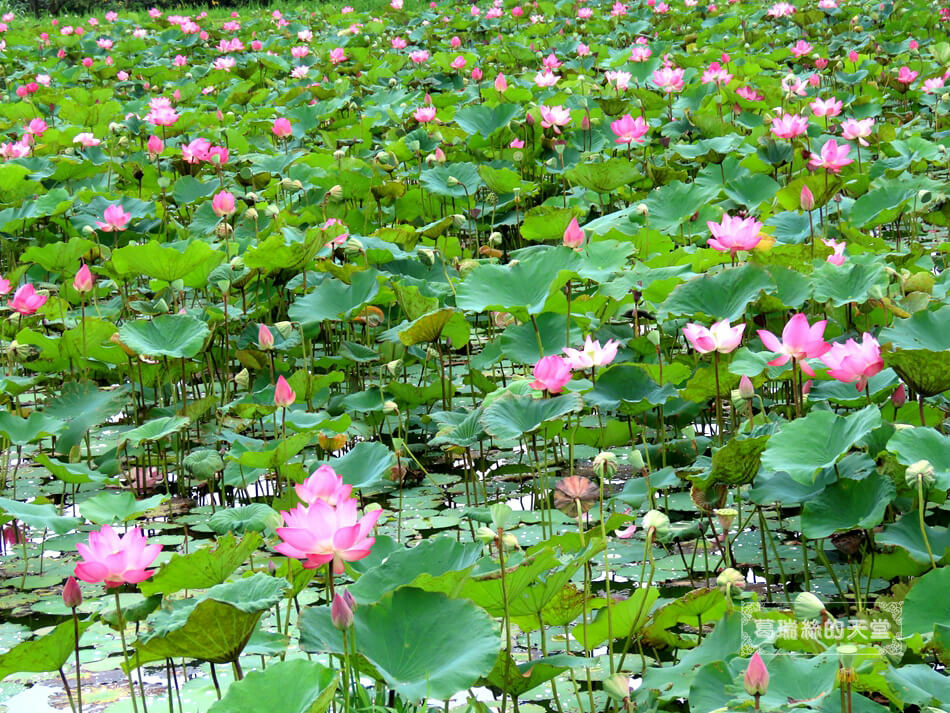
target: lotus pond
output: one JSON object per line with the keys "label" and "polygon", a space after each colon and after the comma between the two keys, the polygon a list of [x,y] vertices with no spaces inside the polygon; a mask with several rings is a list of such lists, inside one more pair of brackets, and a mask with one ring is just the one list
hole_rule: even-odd
{"label": "lotus pond", "polygon": [[0,333],[0,525],[0,710],[249,713],[420,711],[523,713],[805,710],[839,713],[940,710],[948,701],[950,439],[946,434],[950,383],[949,222],[950,8],[923,2],[668,2],[393,3],[362,11],[334,7],[177,13],[171,9],[37,20],[4,10],[0,24],[0,294],[5,294]]}

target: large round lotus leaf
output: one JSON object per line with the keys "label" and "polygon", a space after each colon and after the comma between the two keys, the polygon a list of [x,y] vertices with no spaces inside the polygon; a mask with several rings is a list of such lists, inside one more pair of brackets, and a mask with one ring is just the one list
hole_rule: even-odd
{"label": "large round lotus leaf", "polygon": [[112,266],[121,275],[145,275],[168,282],[182,280],[187,287],[205,287],[208,275],[226,256],[223,252],[213,250],[207,243],[200,240],[194,240],[182,249],[152,241],[144,245],[131,245],[115,250],[112,254]]}
{"label": "large round lotus leaf", "polygon": [[310,337],[314,336],[322,323],[327,320],[338,320],[348,317],[352,312],[365,305],[375,297],[379,289],[376,270],[372,269],[353,273],[350,284],[333,278],[324,279],[306,295],[295,300],[288,310],[288,315],[291,320],[300,323],[305,333]]}
{"label": "large round lotus leaf", "polygon": [[61,516],[55,506],[51,504],[40,504],[24,503],[11,499],[0,497],[0,510],[32,527],[40,530],[47,529],[52,531],[59,535],[66,534],[82,524],[82,518]]}
{"label": "large round lotus leaf", "polygon": [[232,683],[224,697],[209,708],[209,713],[323,713],[331,703],[337,684],[336,673],[318,663],[297,659],[269,664],[265,670],[249,672],[243,680]]}
{"label": "large round lotus leaf", "polygon": [[420,175],[420,184],[428,191],[436,195],[465,199],[469,197],[474,197],[475,192],[484,184],[475,165],[471,163],[449,163],[422,171]]}
{"label": "large round lotus leaf", "polygon": [[918,349],[901,349],[894,352],[885,352],[883,356],[886,364],[891,367],[917,392],[929,397],[942,393],[950,388],[950,351],[942,351],[938,352]]}
{"label": "large round lotus leaf", "polygon": [[[63,667],[75,649],[76,643],[75,627],[72,621],[64,621],[49,633],[42,637],[21,642],[0,656],[0,680],[13,673],[26,672],[55,672]],[[93,618],[79,622],[79,637],[93,622]]]}
{"label": "large round lotus leaf", "polygon": [[713,453],[711,472],[714,482],[720,482],[732,485],[744,485],[752,482],[759,469],[761,461],[761,456],[770,437],[766,435],[753,438],[733,439],[722,448]]}
{"label": "large round lotus leaf", "polygon": [[601,194],[611,193],[621,186],[628,184],[642,174],[636,163],[625,158],[614,157],[603,162],[579,164],[565,174],[570,181],[578,183],[586,188]]}
{"label": "large round lotus leaf", "polygon": [[934,468],[937,480],[936,484],[939,489],[950,489],[950,439],[932,428],[918,427],[903,429],[896,431],[887,443],[887,449],[897,454],[897,459],[901,464],[910,465],[921,460],[928,460]]}
{"label": "large round lotus leaf", "polygon": [[895,320],[893,326],[883,329],[880,334],[879,341],[883,344],[890,342],[895,348],[909,350],[927,350],[933,352],[938,352],[950,349],[950,330],[946,329],[950,315],[950,304],[933,311],[925,311],[919,312],[906,319]]}
{"label": "large round lotus leaf", "polygon": [[881,424],[881,414],[876,406],[870,405],[848,416],[839,416],[830,411],[812,411],[806,416],[787,424],[777,433],[770,438],[762,457],[762,466],[773,470],[786,472],[795,480],[803,484],[811,484],[818,469],[833,466],[854,444]]}
{"label": "large round lotus leaf", "polygon": [[403,330],[398,333],[398,337],[402,344],[409,346],[420,343],[434,342],[441,336],[443,329],[452,317],[455,311],[450,308],[444,308],[423,315],[419,317]]}
{"label": "large round lotus leaf", "polygon": [[945,559],[950,547],[950,531],[947,527],[925,524],[926,536],[926,542],[920,528],[919,518],[917,512],[910,512],[901,517],[898,522],[887,525],[881,533],[875,535],[875,543],[891,545],[902,547],[913,561],[921,564],[930,565],[930,552],[938,563]]}
{"label": "large round lotus leaf", "polygon": [[950,586],[950,567],[941,567],[926,574],[917,581],[904,600],[901,618],[901,632],[905,637],[916,633],[925,634],[933,632],[935,623],[944,623],[950,621],[950,597],[945,596]]}
{"label": "large round lotus leaf", "polygon": [[127,443],[136,449],[142,442],[166,441],[171,434],[179,432],[190,424],[190,419],[183,416],[168,416],[150,420],[138,427],[125,432],[120,437],[117,445],[120,449],[122,445]]}
{"label": "large round lotus leaf", "polygon": [[817,539],[827,537],[837,531],[859,528],[867,529],[879,525],[883,519],[885,509],[895,497],[896,489],[890,478],[874,473],[862,480],[855,480],[844,478],[828,486],[812,500],[805,503],[801,518],[802,531],[806,537]]}
{"label": "large round lotus leaf", "polygon": [[218,451],[213,449],[198,449],[188,454],[183,460],[183,464],[188,471],[200,479],[209,479],[224,468],[224,461]]}
{"label": "large round lotus leaf", "polygon": [[523,110],[519,105],[511,104],[501,104],[494,107],[490,107],[484,104],[478,104],[463,108],[456,112],[453,119],[467,134],[488,137],[505,126]]}
{"label": "large round lotus leaf", "polygon": [[201,589],[214,586],[221,583],[246,561],[260,543],[262,538],[256,533],[251,533],[240,540],[236,540],[233,534],[230,533],[219,539],[215,547],[204,547],[185,555],[176,554],[150,578],[139,584],[142,593],[148,595],[159,593],[164,594],[172,593],[185,589]]}
{"label": "large round lotus leaf", "polygon": [[138,502],[130,491],[123,491],[118,493],[102,493],[82,502],[80,506],[80,513],[91,522],[98,524],[111,524],[115,522],[126,522],[133,519],[142,514],[157,507],[167,500],[171,496],[159,494]]}
{"label": "large round lotus leaf", "polygon": [[246,506],[219,510],[209,518],[208,524],[211,529],[218,534],[223,534],[230,532],[241,534],[252,532],[262,532],[267,529],[280,526],[281,520],[279,513],[267,505],[260,503],[253,503]]}
{"label": "large round lotus leaf", "polygon": [[40,411],[33,411],[26,420],[8,411],[2,411],[0,415],[0,434],[6,437],[12,444],[21,445],[26,445],[40,439],[56,435],[65,428],[65,423],[60,420]]}
{"label": "large round lotus leaf", "polygon": [[[399,589],[376,604],[357,607],[354,622],[357,651],[369,661],[397,693],[413,701],[446,699],[469,687],[492,670],[501,646],[501,639],[495,622],[485,611],[466,599],[450,599],[444,594],[406,587]],[[333,627],[327,606],[305,610],[301,618],[301,646],[308,651],[342,651],[340,632]]]}
{"label": "large round lotus leaf", "polygon": [[361,441],[342,456],[325,461],[330,465],[343,477],[344,483],[360,488],[364,488],[377,483],[396,465],[396,457],[390,448],[380,442]]}
{"label": "large round lotus leaf", "polygon": [[507,440],[516,440],[540,427],[542,423],[568,414],[582,405],[581,397],[574,392],[547,399],[538,399],[531,396],[518,396],[512,395],[496,400],[486,407],[482,417],[482,425],[489,434],[496,438]]}
{"label": "large round lotus leaf", "polygon": [[819,302],[830,302],[837,307],[850,303],[864,303],[868,299],[870,291],[877,287],[887,286],[887,277],[883,262],[873,255],[867,256],[855,256],[840,267],[826,261],[811,274],[814,299]]}
{"label": "large round lotus leaf", "polygon": [[192,358],[200,352],[209,333],[208,325],[192,316],[176,314],[159,316],[151,320],[137,320],[124,324],[118,332],[123,343],[131,349],[141,354],[152,356],[166,356],[174,358]]}
{"label": "large round lotus leaf", "polygon": [[733,321],[743,315],[747,305],[756,298],[760,292],[773,287],[774,283],[768,272],[754,265],[746,265],[739,267],[726,269],[716,274],[695,278],[675,288],[668,298],[661,306],[661,311],[668,314],[689,316],[703,314],[717,320],[726,319]]}

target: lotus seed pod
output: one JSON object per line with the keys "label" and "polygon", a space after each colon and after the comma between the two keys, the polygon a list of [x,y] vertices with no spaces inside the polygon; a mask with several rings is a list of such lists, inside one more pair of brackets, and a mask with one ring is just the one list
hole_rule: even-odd
{"label": "lotus seed pod", "polygon": [[236,384],[240,387],[245,389],[248,387],[250,379],[248,369],[244,368],[234,376],[234,380]]}
{"label": "lotus seed pod", "polygon": [[608,451],[602,451],[593,459],[593,469],[596,475],[602,479],[609,478],[615,475],[618,469],[618,464],[616,456],[612,453]]}
{"label": "lotus seed pod", "polygon": [[728,596],[731,590],[735,588],[743,588],[746,583],[745,579],[741,573],[735,569],[730,567],[725,569],[717,578],[717,586],[724,594]]}
{"label": "lotus seed pod", "polygon": [[604,680],[603,685],[603,689],[611,699],[617,702],[622,702],[630,696],[630,681],[629,677],[621,673],[617,673]]}
{"label": "lotus seed pod", "polygon": [[670,533],[670,521],[667,515],[657,510],[649,510],[643,517],[641,523],[642,528],[648,532],[652,529],[658,538],[663,538]]}
{"label": "lotus seed pod", "polygon": [[244,214],[244,218],[245,217],[251,220],[258,220],[258,213],[256,209],[252,207],[247,209]]}
{"label": "lotus seed pod", "polygon": [[916,488],[918,484],[918,478],[923,484],[924,490],[934,486],[936,479],[934,466],[927,460],[920,460],[907,467],[905,474],[905,482],[910,487]]}
{"label": "lotus seed pod", "polygon": [[803,620],[809,620],[819,618],[828,613],[824,605],[818,597],[810,592],[801,592],[796,597],[793,603],[793,611],[796,619]]}
{"label": "lotus seed pod", "polygon": [[493,543],[496,539],[496,533],[490,528],[482,524],[476,531],[475,538],[485,544]]}

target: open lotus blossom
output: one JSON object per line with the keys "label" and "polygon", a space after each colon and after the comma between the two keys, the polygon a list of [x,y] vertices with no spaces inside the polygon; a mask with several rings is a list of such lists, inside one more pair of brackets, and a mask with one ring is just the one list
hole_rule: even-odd
{"label": "open lotus blossom", "polygon": [[718,85],[724,85],[729,83],[733,77],[718,61],[713,61],[703,73],[700,81],[704,84],[714,83]]}
{"label": "open lotus blossom", "polygon": [[944,88],[945,84],[945,79],[942,77],[933,77],[935,78],[930,78],[924,81],[922,86],[925,93],[934,93]]}
{"label": "open lotus blossom", "polygon": [[633,62],[646,62],[652,57],[652,50],[648,45],[642,44],[637,44],[631,49],[631,53],[628,59]]}
{"label": "open lotus blossom", "polygon": [[534,380],[530,385],[533,389],[546,390],[552,393],[560,393],[565,385],[571,378],[571,368],[568,361],[559,356],[554,355],[543,357],[537,361],[533,369]]}
{"label": "open lotus blossom", "polygon": [[567,355],[567,360],[571,369],[581,370],[593,367],[605,366],[611,363],[616,357],[619,345],[618,341],[610,339],[601,347],[599,340],[593,340],[589,334],[585,340],[584,348],[579,350],[567,347],[563,348],[563,352]]}
{"label": "open lotus blossom", "polygon": [[817,98],[808,104],[814,116],[818,117],[837,116],[841,113],[842,107],[842,102],[832,97],[827,99]]}
{"label": "open lotus blossom", "polygon": [[751,217],[744,218],[734,217],[724,214],[719,224],[708,220],[706,224],[713,236],[708,240],[707,245],[720,252],[729,252],[734,257],[738,251],[745,251],[754,249],[760,241],[760,232],[763,224]]}
{"label": "open lotus blossom", "polygon": [[612,122],[610,126],[612,131],[616,137],[615,142],[619,144],[643,143],[643,138],[649,130],[649,126],[643,118],[639,116],[634,119],[630,114],[626,114],[621,118]]}
{"label": "open lotus blossom", "polygon": [[767,363],[771,366],[778,366],[783,365],[793,358],[799,362],[803,371],[810,376],[814,377],[815,373],[805,360],[809,358],[818,358],[825,354],[832,346],[822,339],[827,320],[819,320],[813,325],[809,325],[806,315],[799,313],[791,318],[783,329],[781,342],[772,332],[765,330],[758,330],[758,335],[767,349],[779,355]]}
{"label": "open lotus blossom", "polygon": [[342,503],[351,497],[353,486],[344,484],[342,476],[338,475],[330,465],[321,465],[303,483],[295,484],[295,490],[300,500],[309,505],[319,500],[335,507]]}
{"label": "open lotus blossom", "polygon": [[0,295],[4,295],[8,294],[12,289],[11,283],[8,279],[4,278],[0,278]]}
{"label": "open lotus blossom", "polygon": [[822,241],[825,245],[833,250],[833,253],[826,258],[826,261],[837,266],[841,266],[846,260],[844,253],[847,244],[843,241],[836,241],[829,238],[827,239],[822,239]]}
{"label": "open lotus blossom", "polygon": [[78,143],[87,148],[100,145],[101,141],[95,137],[91,132],[80,132],[73,137],[73,143]]}
{"label": "open lotus blossom", "polygon": [[550,107],[542,105],[539,109],[541,116],[541,124],[542,128],[553,128],[555,134],[560,134],[560,127],[565,126],[570,123],[570,111],[561,105]]}
{"label": "open lotus blossom", "polygon": [[164,149],[164,142],[157,136],[151,135],[148,140],[146,146],[149,157],[154,160],[158,156],[161,154]]}
{"label": "open lotus blossom", "polygon": [[370,552],[376,538],[370,535],[381,514],[382,510],[374,510],[359,518],[356,498],[346,498],[335,507],[320,499],[316,500],[308,506],[298,505],[294,510],[281,512],[285,525],[276,529],[276,533],[283,541],[274,548],[286,556],[302,560],[303,568],[312,569],[331,562],[334,574],[341,574],[345,571],[344,563],[364,559]]}
{"label": "open lotus blossom", "polygon": [[624,71],[605,71],[605,77],[609,85],[614,86],[618,92],[626,91],[632,78],[632,74]]}
{"label": "open lotus blossom", "polygon": [[158,544],[149,545],[141,529],[136,526],[121,536],[110,525],[104,525],[101,530],[90,532],[88,543],[78,542],[76,548],[83,560],[75,566],[74,575],[81,580],[90,583],[103,582],[107,588],[117,587],[127,583],[134,584],[145,580],[152,576],[155,570],[147,570],[161,551],[162,546]]}
{"label": "open lotus blossom", "polygon": [[806,41],[799,39],[791,49],[792,54],[796,58],[800,58],[810,53],[814,47]]}
{"label": "open lotus blossom", "polygon": [[848,339],[845,343],[834,343],[831,347],[821,358],[821,362],[829,369],[828,375],[845,383],[855,383],[858,391],[864,390],[868,379],[882,370],[884,366],[879,344],[871,334],[864,332],[861,344],[852,339]]}
{"label": "open lotus blossom", "polygon": [[103,221],[95,221],[98,228],[104,232],[117,232],[125,230],[131,219],[131,214],[125,211],[120,204],[111,204],[104,210]]}
{"label": "open lotus blossom", "polygon": [[694,323],[687,323],[682,331],[687,340],[694,349],[702,354],[714,352],[729,353],[735,350],[741,342],[742,337],[746,324],[731,326],[728,319],[714,322],[710,328]]}
{"label": "open lotus blossom", "polygon": [[18,288],[13,297],[8,304],[11,310],[23,316],[28,316],[33,314],[47,302],[47,295],[37,294],[32,284],[27,283]]}
{"label": "open lotus blossom", "polygon": [[436,116],[436,107],[419,107],[413,113],[413,118],[420,123],[428,123],[433,121]]}
{"label": "open lotus blossom", "polygon": [[331,50],[329,54],[329,58],[332,64],[335,65],[342,63],[346,60],[345,50],[341,47],[338,47]]}
{"label": "open lotus blossom", "polygon": [[899,70],[897,81],[902,84],[909,85],[917,78],[919,72],[912,70],[906,66],[902,66]]}
{"label": "open lotus blossom", "polygon": [[556,75],[550,70],[545,70],[536,73],[534,77],[534,84],[540,88],[545,88],[554,86],[561,79],[560,75]]}
{"label": "open lotus blossom", "polygon": [[657,88],[662,89],[666,94],[683,91],[684,85],[683,77],[684,75],[684,70],[680,68],[668,67],[663,67],[652,72],[652,79]]}
{"label": "open lotus blossom", "polygon": [[744,86],[736,89],[736,94],[743,99],[749,101],[758,102],[763,100],[764,96],[757,92],[753,87]]}
{"label": "open lotus blossom", "polygon": [[809,122],[807,118],[797,114],[783,114],[782,116],[773,118],[771,122],[771,131],[777,138],[792,139],[803,134],[807,131]]}
{"label": "open lotus blossom", "polygon": [[183,144],[181,148],[182,152],[182,158],[186,163],[193,164],[208,160],[211,145],[209,140],[202,138],[197,138],[187,144]]}
{"label": "open lotus blossom", "polygon": [[852,119],[845,120],[841,125],[843,138],[850,140],[857,140],[860,145],[865,147],[869,146],[868,142],[864,139],[871,135],[875,120],[870,117],[858,120]]}
{"label": "open lotus blossom", "polygon": [[843,167],[855,161],[848,157],[850,146],[844,143],[839,146],[834,139],[829,139],[822,147],[820,155],[813,154],[809,160],[809,167],[813,169],[823,168],[834,173],[839,173]]}

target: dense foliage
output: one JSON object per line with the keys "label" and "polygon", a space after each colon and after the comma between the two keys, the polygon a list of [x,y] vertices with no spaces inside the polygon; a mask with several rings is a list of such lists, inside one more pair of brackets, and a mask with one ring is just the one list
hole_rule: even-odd
{"label": "dense foliage", "polygon": [[819,3],[576,2],[408,7],[399,0],[372,13],[330,9],[177,15],[159,10],[40,20],[8,12],[0,25],[0,243],[5,314],[0,322],[3,557],[0,694],[17,711],[40,683],[59,709],[281,712],[423,708],[576,711],[816,710],[867,713],[941,707],[950,700],[947,664],[950,441],[945,432],[950,371],[947,248],[949,10],[919,3]]}

